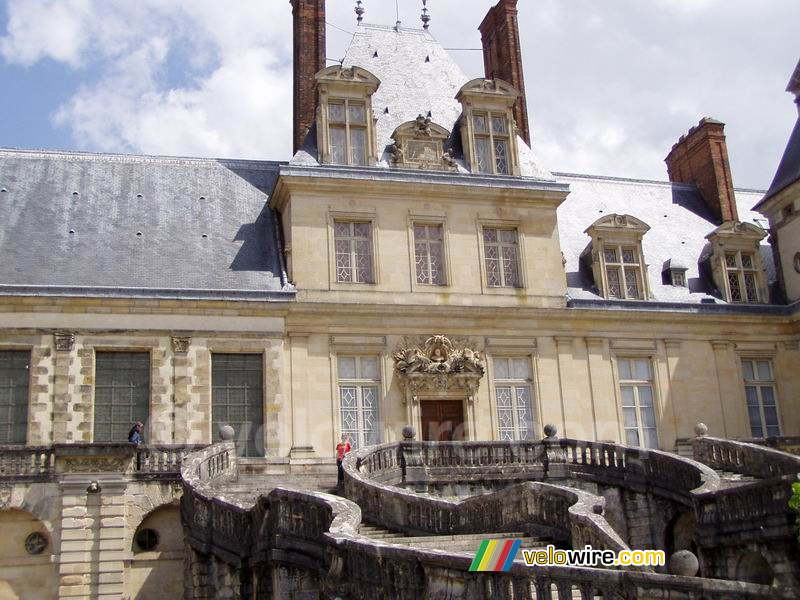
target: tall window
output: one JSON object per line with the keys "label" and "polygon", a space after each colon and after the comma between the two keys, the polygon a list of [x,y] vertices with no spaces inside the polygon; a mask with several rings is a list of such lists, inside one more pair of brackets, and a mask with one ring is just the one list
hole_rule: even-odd
{"label": "tall window", "polygon": [[518,237],[516,228],[500,228],[484,227],[483,236],[487,282],[489,287],[521,287],[519,268]]}
{"label": "tall window", "polygon": [[777,436],[781,435],[779,421],[772,362],[768,360],[743,359],[742,363],[747,406],[752,436],[757,438]]}
{"label": "tall window", "polygon": [[263,455],[263,358],[261,354],[227,354],[213,353],[212,358],[212,417],[214,442],[220,441],[219,426],[230,425],[234,430],[234,439],[239,455],[250,457]]}
{"label": "tall window", "polygon": [[726,279],[729,289],[731,301],[741,303],[759,303],[758,284],[758,272],[755,265],[754,256],[751,252],[725,252]]}
{"label": "tall window", "polygon": [[150,392],[150,354],[146,352],[97,352],[95,358],[95,372],[94,442],[127,442],[129,432],[134,423],[138,421],[146,424],[149,416]]}
{"label": "tall window", "polygon": [[416,280],[418,284],[445,285],[444,257],[443,225],[436,225],[414,224],[414,231],[416,274]]}
{"label": "tall window", "polygon": [[0,351],[0,444],[25,444],[27,440],[30,352],[24,351]]}
{"label": "tall window", "polygon": [[608,286],[608,296],[613,298],[626,299],[643,299],[640,262],[637,248],[630,246],[604,246],[603,250]]}
{"label": "tall window", "polygon": [[366,107],[364,103],[347,100],[330,101],[328,105],[328,115],[331,162],[337,164],[367,166],[367,136]]}
{"label": "tall window", "polygon": [[498,423],[499,440],[532,440],[536,429],[534,423],[531,386],[532,381],[530,360],[526,357],[514,358],[494,357],[493,361]]}
{"label": "tall window", "polygon": [[626,444],[630,446],[640,446],[655,449],[659,448],[656,425],[654,403],[652,366],[649,359],[621,358],[617,361],[626,440]]}
{"label": "tall window", "polygon": [[336,265],[336,282],[357,283],[374,283],[372,251],[372,224],[368,222],[334,221]]}
{"label": "tall window", "polygon": [[354,447],[360,447],[380,443],[379,395],[380,379],[379,358],[372,356],[339,356],[338,361],[339,396],[342,432],[348,435]]}
{"label": "tall window", "polygon": [[509,130],[508,121],[505,113],[498,113],[487,112],[473,114],[473,124],[475,139],[475,146],[477,166],[477,171],[481,173],[506,175],[510,173],[509,162]]}

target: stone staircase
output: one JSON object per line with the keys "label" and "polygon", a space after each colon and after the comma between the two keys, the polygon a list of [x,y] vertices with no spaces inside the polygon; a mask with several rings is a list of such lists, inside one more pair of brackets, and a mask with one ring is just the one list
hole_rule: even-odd
{"label": "stone staircase", "polygon": [[714,469],[726,487],[733,487],[760,480],[759,478],[751,476],[743,475],[732,472],[719,469]]}
{"label": "stone staircase", "polygon": [[303,473],[266,475],[268,474],[240,474],[236,481],[222,483],[217,486],[218,492],[225,497],[238,503],[252,505],[260,495],[268,494],[273,488],[280,487],[329,493],[337,493],[337,473],[322,472],[324,473]]}

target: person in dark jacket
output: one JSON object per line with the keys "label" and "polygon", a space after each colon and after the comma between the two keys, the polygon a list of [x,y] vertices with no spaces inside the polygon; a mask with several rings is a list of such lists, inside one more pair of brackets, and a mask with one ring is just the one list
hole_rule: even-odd
{"label": "person in dark jacket", "polygon": [[142,438],[143,422],[136,422],[130,431],[128,437],[128,442],[138,445],[142,443]]}

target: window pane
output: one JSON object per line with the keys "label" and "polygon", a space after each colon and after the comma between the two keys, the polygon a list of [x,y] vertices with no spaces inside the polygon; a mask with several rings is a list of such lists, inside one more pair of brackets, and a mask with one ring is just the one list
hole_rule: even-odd
{"label": "window pane", "polygon": [[748,406],[758,406],[759,404],[757,391],[756,387],[752,386],[746,386],[745,388],[747,403]]}
{"label": "window pane", "polygon": [[623,262],[625,263],[632,264],[636,263],[635,256],[635,250],[631,248],[623,248],[622,253]]}
{"label": "window pane", "polygon": [[638,280],[638,269],[630,268],[625,268],[626,292],[627,298],[639,298],[641,297]]}
{"label": "window pane", "polygon": [[725,258],[726,266],[730,268],[735,268],[737,267],[737,263],[736,254],[734,253],[730,253],[725,255]]}
{"label": "window pane", "polygon": [[775,406],[764,406],[764,413],[765,421],[767,428],[773,427],[777,427],[779,423],[778,418],[777,410]]}
{"label": "window pane", "polygon": [[629,380],[632,378],[631,361],[626,359],[618,359],[618,371],[620,379],[625,380]]}
{"label": "window pane", "polygon": [[741,256],[742,263],[742,267],[746,269],[752,269],[753,267],[753,256],[750,254],[744,254],[744,252]]}
{"label": "window pane", "polygon": [[365,105],[352,103],[349,106],[349,117],[351,123],[360,124],[366,124],[365,109]]}
{"label": "window pane", "polygon": [[503,254],[503,267],[504,283],[506,287],[519,287],[520,283],[519,279],[517,251],[515,246],[505,246],[502,248]]}
{"label": "window pane", "polygon": [[495,243],[498,241],[498,230],[495,228],[484,228],[483,230],[484,242]]}
{"label": "window pane", "polygon": [[652,388],[648,385],[639,385],[638,388],[639,403],[642,408],[653,408],[653,399]]}
{"label": "window pane", "polygon": [[361,357],[360,361],[361,367],[361,379],[380,380],[379,371],[379,363],[377,357]]}
{"label": "window pane", "polygon": [[501,116],[492,116],[492,129],[494,133],[504,134],[507,133],[507,126],[505,117]]}
{"label": "window pane", "polygon": [[424,284],[428,284],[432,283],[429,264],[428,247],[425,243],[417,243],[415,246],[415,259],[417,283]]}
{"label": "window pane", "polygon": [[521,380],[526,380],[530,378],[530,360],[527,358],[514,358],[513,361],[513,373],[514,379]]}
{"label": "window pane", "polygon": [[432,283],[439,285],[443,285],[445,282],[444,257],[443,244],[440,242],[432,241],[428,243],[430,255],[430,276]]}
{"label": "window pane", "polygon": [[354,236],[365,239],[369,239],[371,236],[371,227],[370,223],[365,223],[354,223],[353,228]]}
{"label": "window pane", "polygon": [[345,107],[343,103],[329,103],[329,120],[332,122],[338,122],[343,123],[345,120]]}
{"label": "window pane", "polygon": [[494,148],[495,152],[495,158],[496,174],[509,174],[508,159],[508,143],[504,140],[495,140],[495,144]]}
{"label": "window pane", "polygon": [[487,274],[487,282],[490,287],[498,287],[502,285],[499,250],[498,246],[486,245],[485,248],[485,259]]}
{"label": "window pane", "polygon": [[731,297],[732,302],[741,302],[743,299],[742,293],[740,285],[739,276],[738,272],[734,271],[728,273],[728,280]]}
{"label": "window pane", "polygon": [[621,288],[619,274],[619,269],[615,268],[607,268],[607,276],[609,287],[609,296],[616,298],[622,298]]}
{"label": "window pane", "polygon": [[477,171],[480,173],[491,173],[492,169],[491,167],[492,163],[490,141],[488,138],[476,138],[475,142],[476,148]]}
{"label": "window pane", "polygon": [[505,358],[494,358],[493,362],[495,369],[495,378],[505,380],[511,379],[510,367],[509,363],[509,359]]}
{"label": "window pane", "polygon": [[334,126],[330,126],[330,146],[331,162],[337,164],[347,164],[346,143],[346,130],[344,127]]}
{"label": "window pane", "polygon": [[486,133],[488,132],[486,116],[484,115],[473,115],[473,122],[476,133]]}
{"label": "window pane", "polygon": [[767,438],[768,437],[776,437],[781,435],[780,428],[778,427],[768,427],[766,431]]}
{"label": "window pane", "polygon": [[639,446],[639,435],[637,429],[625,429],[626,437],[626,445],[631,446]]}
{"label": "window pane", "polygon": [[657,430],[653,428],[644,429],[645,443],[646,448],[654,449],[658,449],[659,445],[658,443]]}
{"label": "window pane", "polygon": [[744,375],[745,380],[749,380],[751,381],[755,379],[753,361],[742,361],[742,364]]}
{"label": "window pane", "polygon": [[351,246],[352,242],[349,240],[336,240],[335,244],[336,258],[337,282],[353,282],[353,270]]}
{"label": "window pane", "polygon": [[356,379],[356,357],[344,357],[340,356],[338,359],[338,376],[340,380],[345,379]]}
{"label": "window pane", "polygon": [[764,406],[773,406],[776,404],[775,400],[774,391],[771,386],[761,386],[761,395]]}
{"label": "window pane", "polygon": [[533,424],[530,387],[524,386],[518,386],[516,389],[516,395],[518,422],[518,432],[517,439],[524,440],[528,440],[533,438]]}
{"label": "window pane", "polygon": [[755,275],[751,273],[745,273],[744,275],[745,289],[748,302],[758,302],[758,295]]}
{"label": "window pane", "polygon": [[634,377],[640,380],[651,380],[650,362],[651,361],[647,360],[638,359],[633,362],[635,370]]}
{"label": "window pane", "polygon": [[371,241],[365,241],[357,240],[355,243],[356,281],[364,283],[373,283],[372,258],[372,254]]}
{"label": "window pane", "polygon": [[25,444],[27,440],[27,423],[28,419],[30,352],[24,351],[0,351],[0,444]]}
{"label": "window pane", "polygon": [[621,386],[622,403],[623,407],[635,407],[634,388],[631,386]]}
{"label": "window pane", "polygon": [[616,249],[610,248],[605,248],[604,251],[604,258],[606,262],[617,263],[617,253]]}
{"label": "window pane", "polygon": [[230,425],[234,430],[234,439],[239,455],[251,457],[264,455],[263,438],[263,357],[259,354],[216,354],[212,354],[212,417],[213,441],[220,441],[219,430],[220,425]]}
{"label": "window pane", "polygon": [[772,381],[770,362],[768,361],[757,361],[756,366],[757,364],[758,378],[761,381]]}
{"label": "window pane", "polygon": [[130,430],[135,422],[147,423],[149,415],[150,395],[150,355],[146,352],[97,352],[95,358],[95,385],[97,392],[95,406],[95,414],[100,413],[95,421],[94,442],[123,442],[127,441]]}
{"label": "window pane", "polygon": [[351,160],[350,164],[360,166],[366,166],[367,162],[367,138],[365,129],[356,128],[350,130],[351,152]]}
{"label": "window pane", "polygon": [[655,428],[656,426],[655,413],[654,409],[651,404],[651,406],[644,406],[641,410],[642,425],[646,428]]}
{"label": "window pane", "polygon": [[634,428],[638,426],[638,420],[635,408],[629,407],[631,408],[623,408],[623,412],[624,422],[625,427],[634,427]]}

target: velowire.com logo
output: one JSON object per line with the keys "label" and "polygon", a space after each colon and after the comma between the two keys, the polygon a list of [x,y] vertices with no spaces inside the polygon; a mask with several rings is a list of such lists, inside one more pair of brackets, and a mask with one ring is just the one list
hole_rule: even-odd
{"label": "velowire.com logo", "polygon": [[509,571],[512,564],[515,559],[521,544],[521,540],[483,540],[469,570],[471,571]]}

